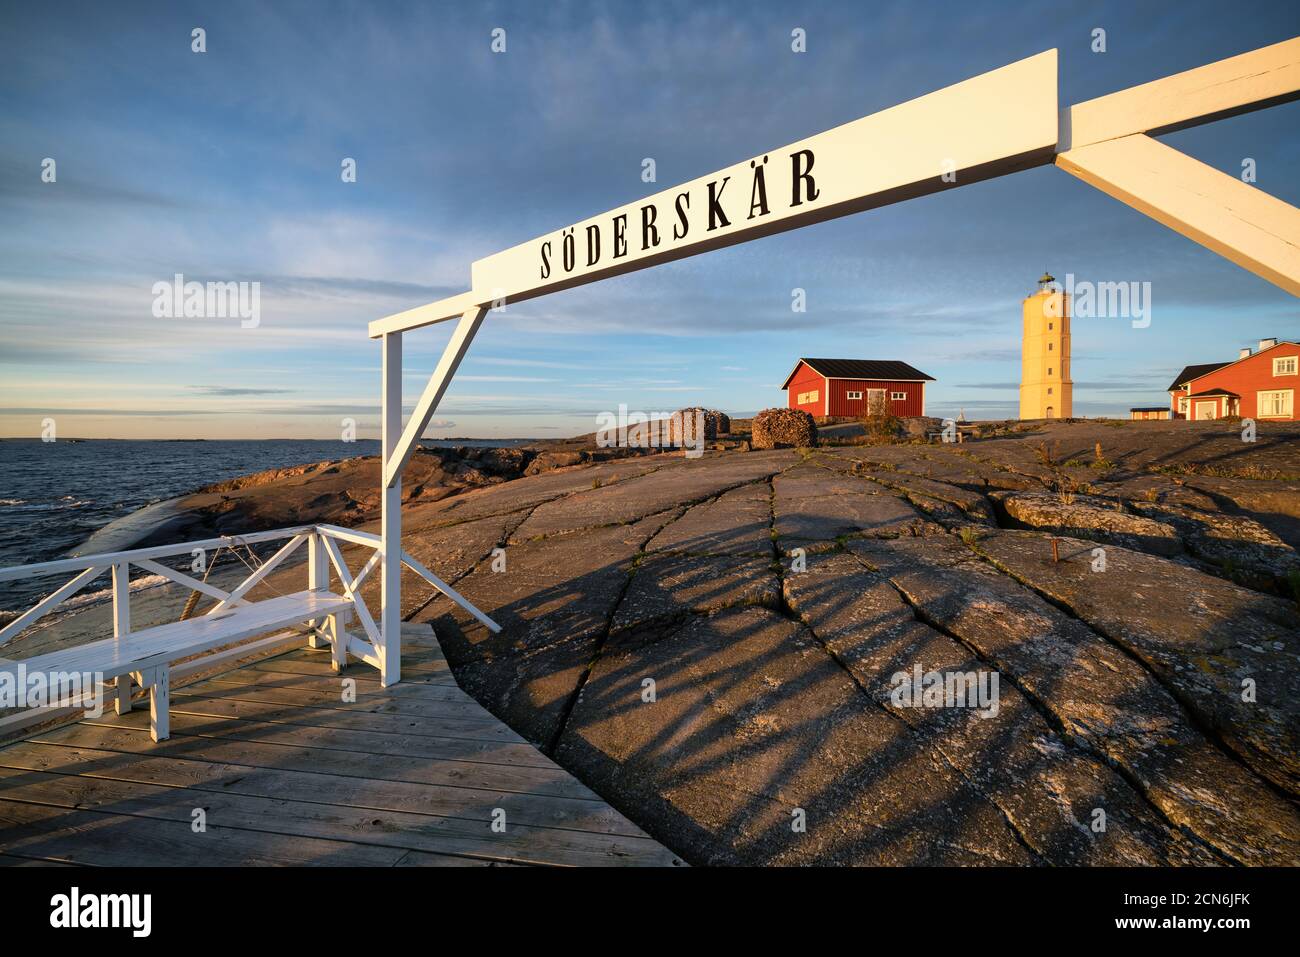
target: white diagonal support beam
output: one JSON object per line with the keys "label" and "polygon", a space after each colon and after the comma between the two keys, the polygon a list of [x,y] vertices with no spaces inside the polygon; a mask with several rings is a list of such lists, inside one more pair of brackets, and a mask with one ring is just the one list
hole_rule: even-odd
{"label": "white diagonal support beam", "polygon": [[253,572],[224,599],[207,612],[207,616],[216,615],[239,601],[247,592],[264,579],[299,547],[307,538],[307,534],[300,534],[293,538],[283,546],[270,558]]}
{"label": "white diagonal support beam", "polygon": [[1070,106],[1063,111],[1058,152],[1066,152],[1096,143],[1140,133],[1160,135],[1300,98],[1300,36],[1272,45]]}
{"label": "white diagonal support beam", "polygon": [[346,590],[352,586],[353,576],[336,542],[331,539],[325,539],[324,544],[328,558],[334,567],[336,573],[339,577],[342,588]]}
{"label": "white diagonal support beam", "polygon": [[[230,593],[157,562],[149,559],[140,559],[133,563],[138,567],[221,601],[230,601]],[[237,599],[230,604],[247,604],[246,599]]]}
{"label": "white diagonal support beam", "polygon": [[1145,135],[1137,134],[1072,150],[1057,156],[1057,166],[1296,296],[1300,296],[1300,210]]}
{"label": "white diagonal support beam", "polygon": [[[337,544],[333,539],[325,538],[324,542],[329,559],[339,577],[344,593],[344,597],[353,602],[353,608],[369,639],[378,646],[381,644],[381,634],[372,616],[359,593],[359,582],[353,577]],[[366,567],[367,572],[374,563],[373,559]]]}
{"label": "white diagonal support beam", "polygon": [[0,630],[0,647],[17,635],[24,629],[51,611],[64,600],[74,594],[105,571],[105,565],[96,565],[85,570],[15,619]]}
{"label": "white diagonal support beam", "polygon": [[377,550],[372,553],[370,558],[362,567],[352,580],[350,587],[353,592],[358,591],[368,576],[380,563],[382,559],[382,552]]}
{"label": "white diagonal support beam", "polygon": [[408,553],[402,552],[402,560],[405,564],[431,584],[443,594],[459,605],[473,616],[494,634],[499,633],[502,629],[496,622],[479,610],[454,589]]}
{"label": "white diagonal support beam", "polygon": [[[484,306],[474,305],[463,313],[437,365],[406,426],[391,453],[386,451],[384,465],[384,486],[391,487],[398,478],[448,387],[487,311]],[[396,381],[400,383],[400,370]]]}

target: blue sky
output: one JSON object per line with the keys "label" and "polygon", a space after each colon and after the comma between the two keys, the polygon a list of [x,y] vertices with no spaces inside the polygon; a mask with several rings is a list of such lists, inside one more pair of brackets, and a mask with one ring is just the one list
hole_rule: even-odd
{"label": "blue sky", "polygon": [[[368,320],[468,289],[471,261],[636,198],[1055,46],[1061,51],[1061,103],[1070,104],[1300,34],[1296,3],[1037,3],[517,3],[46,3],[0,7],[0,435],[39,435],[43,418],[54,417],[61,436],[338,438],[343,418],[356,418],[362,438],[376,436],[379,347],[364,334]],[[1169,378],[1186,363],[1228,359],[1262,336],[1300,336],[1300,307],[1288,294],[1050,166],[784,234],[514,306],[487,319],[428,435],[553,436],[592,431],[596,413],[622,404],[652,413],[700,403],[740,415],[785,401],[778,387],[798,355],[904,359],[939,379],[928,392],[931,414],[1015,415],[1021,301],[1043,269],[1084,279],[1152,283],[1152,325],[1136,330],[1123,318],[1074,321],[1075,413],[1094,416],[1162,402]],[[1300,203],[1300,102],[1166,136],[1165,142],[1236,176],[1245,157],[1256,160],[1259,189]],[[152,285],[180,273],[195,281],[260,281],[261,324],[246,330],[235,320],[154,318]],[[450,330],[445,325],[406,336],[407,399],[413,403]],[[806,29],[808,53],[791,53],[790,30]],[[790,312],[792,288],[807,290],[807,313]],[[658,183],[641,182],[642,158],[656,159]],[[356,158],[357,183],[341,182],[342,158]],[[1107,53],[1090,52],[1093,28],[1106,29]],[[57,160],[57,182],[40,182],[43,158]],[[191,52],[193,27],[206,29],[207,53]],[[506,29],[507,52],[490,52],[493,28]]]}

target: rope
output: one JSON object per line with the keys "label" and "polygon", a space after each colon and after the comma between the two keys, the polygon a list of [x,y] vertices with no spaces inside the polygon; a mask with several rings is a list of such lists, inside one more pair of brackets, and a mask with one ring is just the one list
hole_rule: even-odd
{"label": "rope", "polygon": [[[197,590],[192,590],[183,609],[179,620],[183,621],[189,619],[192,615],[197,604],[199,597],[202,593]],[[220,555],[222,548],[219,547],[213,557],[212,561],[207,564],[201,581],[206,584],[208,578]]]}
{"label": "rope", "polygon": [[[227,541],[227,546],[235,556],[242,561],[251,573],[255,573],[263,564],[257,557],[250,544],[237,536],[223,536],[223,540]],[[265,577],[259,584],[264,585],[272,590],[278,597],[285,594],[271,584]],[[236,544],[242,546],[253,564],[243,558],[235,549]]]}
{"label": "rope", "polygon": [[[210,573],[217,563],[223,549],[227,550],[244,564],[251,574],[256,573],[263,563],[258,559],[250,544],[237,536],[221,536],[223,543],[214,554],[212,561],[208,563],[201,581],[206,584]],[[197,590],[192,590],[183,609],[179,620],[184,621],[192,616],[202,593]],[[274,591],[277,596],[284,596],[283,592],[272,585],[265,578],[260,583]],[[238,550],[241,545],[246,552],[248,559],[241,555]]]}

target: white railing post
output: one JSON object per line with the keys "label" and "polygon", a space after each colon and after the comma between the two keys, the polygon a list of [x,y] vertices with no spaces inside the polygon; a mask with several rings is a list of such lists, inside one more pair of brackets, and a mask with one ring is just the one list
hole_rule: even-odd
{"label": "white railing post", "polygon": [[401,615],[401,469],[387,479],[390,463],[397,454],[402,431],[402,340],[399,332],[384,335],[382,341],[382,423],[382,450],[380,476],[382,496],[381,541],[382,558],[381,573],[381,618],[379,656],[382,687],[388,687],[400,681]]}
{"label": "white railing post", "polygon": [[[318,531],[313,531],[308,540],[308,586],[311,591],[328,589],[329,579],[328,559],[323,543],[323,535]],[[308,648],[322,648],[325,643],[318,630],[326,624],[324,618],[308,622],[311,629],[308,639]]]}
{"label": "white railing post", "polygon": [[[129,598],[129,561],[118,561],[113,564],[111,568],[113,612],[113,631],[115,639],[124,640],[129,636],[131,629]],[[131,674],[122,674],[115,679],[115,708],[117,715],[125,714],[131,710]]]}

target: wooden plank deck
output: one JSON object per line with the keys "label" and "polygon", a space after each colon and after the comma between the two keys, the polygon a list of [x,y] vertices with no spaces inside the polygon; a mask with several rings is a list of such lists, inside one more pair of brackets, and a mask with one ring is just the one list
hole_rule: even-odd
{"label": "wooden plank deck", "polygon": [[[356,680],[356,702],[343,701],[339,677],[330,673],[328,650],[299,649],[172,690],[171,739],[155,744],[149,737],[147,711],[106,715],[40,732],[0,749],[0,867],[47,862],[91,865],[580,866],[680,866],[678,859],[461,691],[426,625],[403,627],[403,682],[383,690],[374,669],[355,663],[342,676]],[[490,826],[501,809],[506,817],[503,833]],[[202,809],[207,830],[195,831],[196,811]]]}

